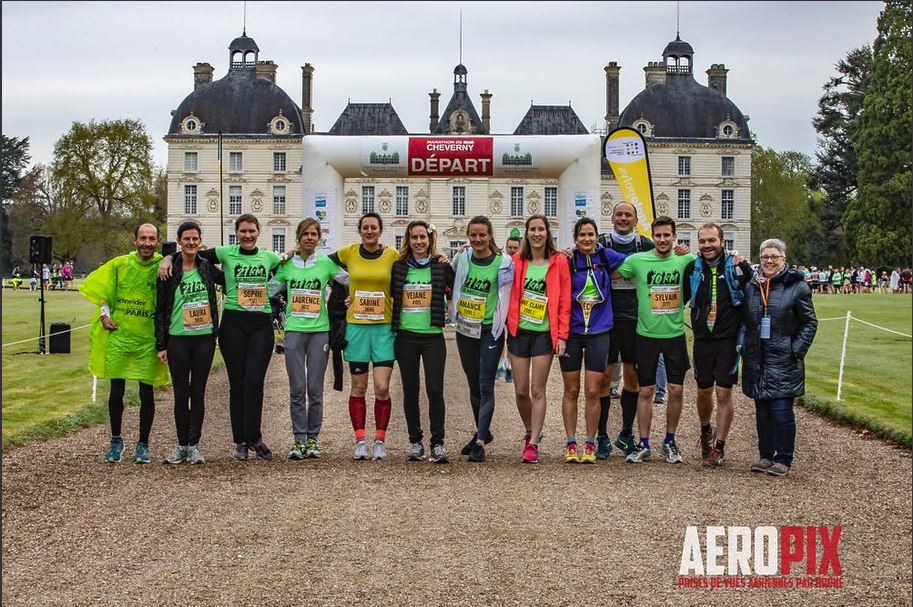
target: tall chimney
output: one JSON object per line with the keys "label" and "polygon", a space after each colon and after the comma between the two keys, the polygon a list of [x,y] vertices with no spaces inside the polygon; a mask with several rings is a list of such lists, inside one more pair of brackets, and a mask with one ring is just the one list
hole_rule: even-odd
{"label": "tall chimney", "polygon": [[620,68],[616,61],[612,61],[604,68],[606,79],[606,111],[605,120],[607,130],[612,130],[617,124],[619,116],[619,78]]}
{"label": "tall chimney", "polygon": [[272,60],[266,60],[264,61],[258,61],[255,67],[255,73],[256,77],[264,78],[274,83],[276,82],[276,76],[277,66]]}
{"label": "tall chimney", "polygon": [[492,95],[486,88],[483,93],[480,94],[482,111],[481,118],[485,134],[490,134],[490,104]]}
{"label": "tall chimney", "polygon": [[194,91],[201,86],[212,82],[214,68],[208,63],[198,63],[193,67],[194,73]]}
{"label": "tall chimney", "polygon": [[430,98],[430,123],[429,132],[433,132],[437,126],[439,121],[439,100],[440,94],[436,88],[429,94]]}
{"label": "tall chimney", "polygon": [[645,88],[649,88],[651,86],[665,82],[666,68],[664,62],[648,62],[647,66],[644,67],[645,77]]}
{"label": "tall chimney", "polygon": [[312,100],[312,84],[314,69],[309,62],[302,66],[302,103],[301,110],[304,132],[305,135],[312,133],[313,129],[312,120],[313,113]]}
{"label": "tall chimney", "polygon": [[719,92],[725,97],[727,93],[727,74],[729,70],[726,68],[724,64],[712,64],[710,68],[706,71],[708,78],[708,87]]}

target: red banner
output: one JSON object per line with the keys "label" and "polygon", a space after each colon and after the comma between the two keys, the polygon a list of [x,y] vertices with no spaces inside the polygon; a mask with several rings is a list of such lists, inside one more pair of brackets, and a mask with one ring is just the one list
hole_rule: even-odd
{"label": "red banner", "polygon": [[409,137],[409,154],[408,175],[427,176],[491,176],[493,172],[493,139],[489,137],[441,137],[437,138],[421,137]]}

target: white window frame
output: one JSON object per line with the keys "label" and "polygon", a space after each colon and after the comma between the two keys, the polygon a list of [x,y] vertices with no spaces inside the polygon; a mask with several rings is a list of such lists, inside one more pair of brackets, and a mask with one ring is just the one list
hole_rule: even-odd
{"label": "white window frame", "polygon": [[396,216],[406,217],[409,216],[409,186],[396,186]]}
{"label": "white window frame", "polygon": [[544,190],[544,213],[546,217],[552,218],[556,218],[558,214],[558,188],[554,186],[546,186]]}
{"label": "white window frame", "polygon": [[194,151],[184,151],[184,172],[196,172],[199,170],[198,159],[198,152]]}
{"label": "white window frame", "polygon": [[285,185],[275,185],[273,188],[273,215],[285,215],[287,206],[286,204],[287,196],[287,190]]}
{"label": "white window frame", "polygon": [[724,247],[727,251],[731,251],[735,250],[735,248],[734,239],[724,239]]}
{"label": "white window frame", "polygon": [[243,170],[243,153],[236,151],[229,151],[229,166],[228,170],[231,172],[239,172]]}
{"label": "white window frame", "polygon": [[237,245],[238,243],[238,238],[236,234],[234,233],[229,233],[228,236],[228,244],[231,245]]}
{"label": "white window frame", "polygon": [[691,177],[691,156],[678,156],[678,160],[677,175],[680,177]]}
{"label": "white window frame", "polygon": [[512,186],[510,189],[510,209],[512,217],[523,217],[524,215],[523,208],[524,210],[524,190],[523,186]]}
{"label": "white window frame", "polygon": [[452,186],[452,213],[454,217],[465,216],[466,212],[466,186]]}
{"label": "white window frame", "polygon": [[731,220],[734,218],[735,196],[735,191],[731,189],[721,190],[721,219],[726,220]]}
{"label": "white window frame", "polygon": [[286,152],[273,152],[273,172],[278,173],[282,173],[286,172],[287,168],[287,157]]}
{"label": "white window frame", "polygon": [[[726,177],[731,177],[735,176],[735,156],[721,156],[721,176]],[[728,170],[727,169],[727,160],[729,165]]]}
{"label": "white window frame", "polygon": [[238,185],[229,185],[229,215],[240,215],[242,212],[242,205],[243,199],[242,186]]}
{"label": "white window frame", "polygon": [[273,228],[272,233],[272,249],[274,252],[281,253],[286,250],[286,228]]}
{"label": "white window frame", "polygon": [[375,190],[374,186],[362,186],[362,216],[370,212],[374,212],[375,206]]}
{"label": "white window frame", "polygon": [[197,185],[184,185],[184,215],[196,215],[198,212],[198,208]]}
{"label": "white window frame", "polygon": [[678,189],[677,206],[677,219],[691,219],[691,189]]}

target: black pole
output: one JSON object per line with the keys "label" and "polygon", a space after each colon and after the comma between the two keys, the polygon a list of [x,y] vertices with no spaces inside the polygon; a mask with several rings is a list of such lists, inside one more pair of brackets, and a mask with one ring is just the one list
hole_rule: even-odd
{"label": "black pole", "polygon": [[40,270],[40,316],[39,339],[39,345],[38,354],[46,354],[46,345],[45,340],[46,336],[45,323],[45,281],[44,266],[42,263]]}
{"label": "black pole", "polygon": [[219,191],[220,232],[220,245],[225,246],[224,229],[223,198],[223,179],[222,156],[222,133],[220,129],[218,136],[218,150],[219,172],[219,182],[220,186]]}

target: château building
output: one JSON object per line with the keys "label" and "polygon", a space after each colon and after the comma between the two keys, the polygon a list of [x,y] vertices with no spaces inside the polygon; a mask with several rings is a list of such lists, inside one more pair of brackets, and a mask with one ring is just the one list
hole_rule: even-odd
{"label": "ch\u00e2teau building", "polygon": [[[173,239],[176,225],[190,217],[202,223],[205,243],[233,242],[233,221],[240,213],[255,213],[262,223],[261,245],[281,251],[293,244],[295,227],[301,218],[305,185],[301,181],[302,139],[314,133],[312,95],[314,69],[309,63],[302,66],[302,102],[300,107],[275,83],[276,63],[259,60],[259,47],[245,33],[229,45],[230,67],[223,79],[213,81],[213,69],[207,62],[194,65],[194,89],[173,112],[168,136],[168,236]],[[693,47],[678,38],[667,45],[660,61],[649,61],[644,68],[644,89],[620,111],[619,86],[621,67],[611,61],[605,68],[606,116],[600,135],[620,125],[636,128],[647,140],[657,214],[671,215],[678,223],[679,239],[696,247],[696,230],[708,220],[723,224],[729,249],[749,250],[752,140],[747,118],[726,95],[727,70],[723,64],[711,64],[706,87],[695,80]],[[515,229],[522,229],[526,217],[539,212],[551,217],[555,229],[561,229],[557,179],[518,175],[510,177],[348,177],[337,199],[343,214],[343,231],[355,241],[357,220],[366,211],[376,211],[386,219],[384,241],[398,246],[410,219],[425,218],[439,230],[438,246],[451,247],[463,242],[467,220],[478,213],[491,217],[499,244]],[[490,128],[493,93],[486,89],[479,94],[479,113],[468,91],[468,69],[460,63],[453,71],[453,90],[442,112],[438,89],[430,91],[428,133],[409,133],[391,103],[348,103],[325,135],[368,136],[492,136]],[[542,136],[590,134],[571,106],[531,105],[511,134]],[[597,220],[603,230],[609,230],[612,207],[622,199],[612,172],[603,160]],[[518,166],[530,161],[524,150],[518,150],[504,159]],[[220,132],[222,145],[221,187],[218,154]],[[382,149],[372,163],[384,162]]]}

